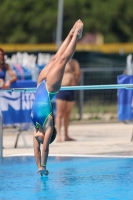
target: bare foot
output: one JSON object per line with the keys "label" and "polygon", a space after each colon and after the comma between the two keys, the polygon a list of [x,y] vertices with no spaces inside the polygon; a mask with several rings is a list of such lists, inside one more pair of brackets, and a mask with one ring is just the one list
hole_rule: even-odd
{"label": "bare foot", "polygon": [[77,141],[75,139],[68,137],[63,140],[65,141]]}
{"label": "bare foot", "polygon": [[56,142],[62,142],[62,140],[60,136],[57,136]]}
{"label": "bare foot", "polygon": [[79,39],[82,37],[83,25],[82,21],[80,19],[76,21],[70,32],[71,35],[73,35],[78,25],[78,29],[79,27],[79,23],[81,25],[82,29],[82,30],[77,31],[79,32],[78,35],[79,35],[78,38]]}
{"label": "bare foot", "polygon": [[79,19],[76,24],[76,28],[78,32],[78,40],[82,37],[83,27],[83,22]]}

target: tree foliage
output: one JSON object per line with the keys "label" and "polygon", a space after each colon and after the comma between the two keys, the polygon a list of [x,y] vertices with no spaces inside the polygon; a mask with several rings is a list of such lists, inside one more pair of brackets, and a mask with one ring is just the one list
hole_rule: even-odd
{"label": "tree foliage", "polygon": [[[38,0],[40,1],[32,0],[25,0],[21,1],[15,0],[0,0],[0,43],[51,43],[55,42],[56,34],[57,19],[58,7],[58,0]],[[63,29],[63,39],[65,38],[73,24],[76,20],[80,18],[84,23],[84,33],[89,32],[95,32],[102,33],[104,37],[105,42],[133,42],[133,14],[132,10],[133,6],[133,0],[119,0],[115,1],[109,0],[64,0],[64,6]]]}

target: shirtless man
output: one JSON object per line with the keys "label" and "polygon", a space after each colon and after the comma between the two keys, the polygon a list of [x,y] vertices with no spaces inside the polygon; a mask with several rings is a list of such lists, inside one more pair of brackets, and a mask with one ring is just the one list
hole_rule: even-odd
{"label": "shirtless man", "polygon": [[[62,120],[63,120],[64,130],[64,141],[71,141],[75,140],[71,138],[68,136],[68,129],[69,119],[72,108],[74,104],[74,91],[72,90],[67,90],[65,91],[61,91],[57,94],[56,99],[56,107],[57,111],[56,118],[57,138],[57,142],[62,142],[61,131]],[[80,76],[80,67],[79,63],[75,59],[71,59],[67,64],[65,70],[62,82],[62,86],[70,86],[77,85],[79,84]]]}

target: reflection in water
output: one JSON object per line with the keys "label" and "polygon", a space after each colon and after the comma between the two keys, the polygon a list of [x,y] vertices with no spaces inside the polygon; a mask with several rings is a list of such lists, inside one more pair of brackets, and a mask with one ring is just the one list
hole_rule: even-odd
{"label": "reflection in water", "polygon": [[35,185],[35,193],[37,193],[41,191],[47,191],[48,189],[48,176],[46,177],[40,177],[37,181]]}

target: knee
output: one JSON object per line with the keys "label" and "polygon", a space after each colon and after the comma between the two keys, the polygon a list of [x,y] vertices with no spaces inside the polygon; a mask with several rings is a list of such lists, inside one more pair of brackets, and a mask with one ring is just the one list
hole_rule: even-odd
{"label": "knee", "polygon": [[57,112],[57,113],[56,117],[60,119],[63,117],[63,112]]}
{"label": "knee", "polygon": [[65,114],[65,117],[69,117],[69,116],[71,112],[70,111],[66,111],[68,112],[65,112],[64,116]]}

